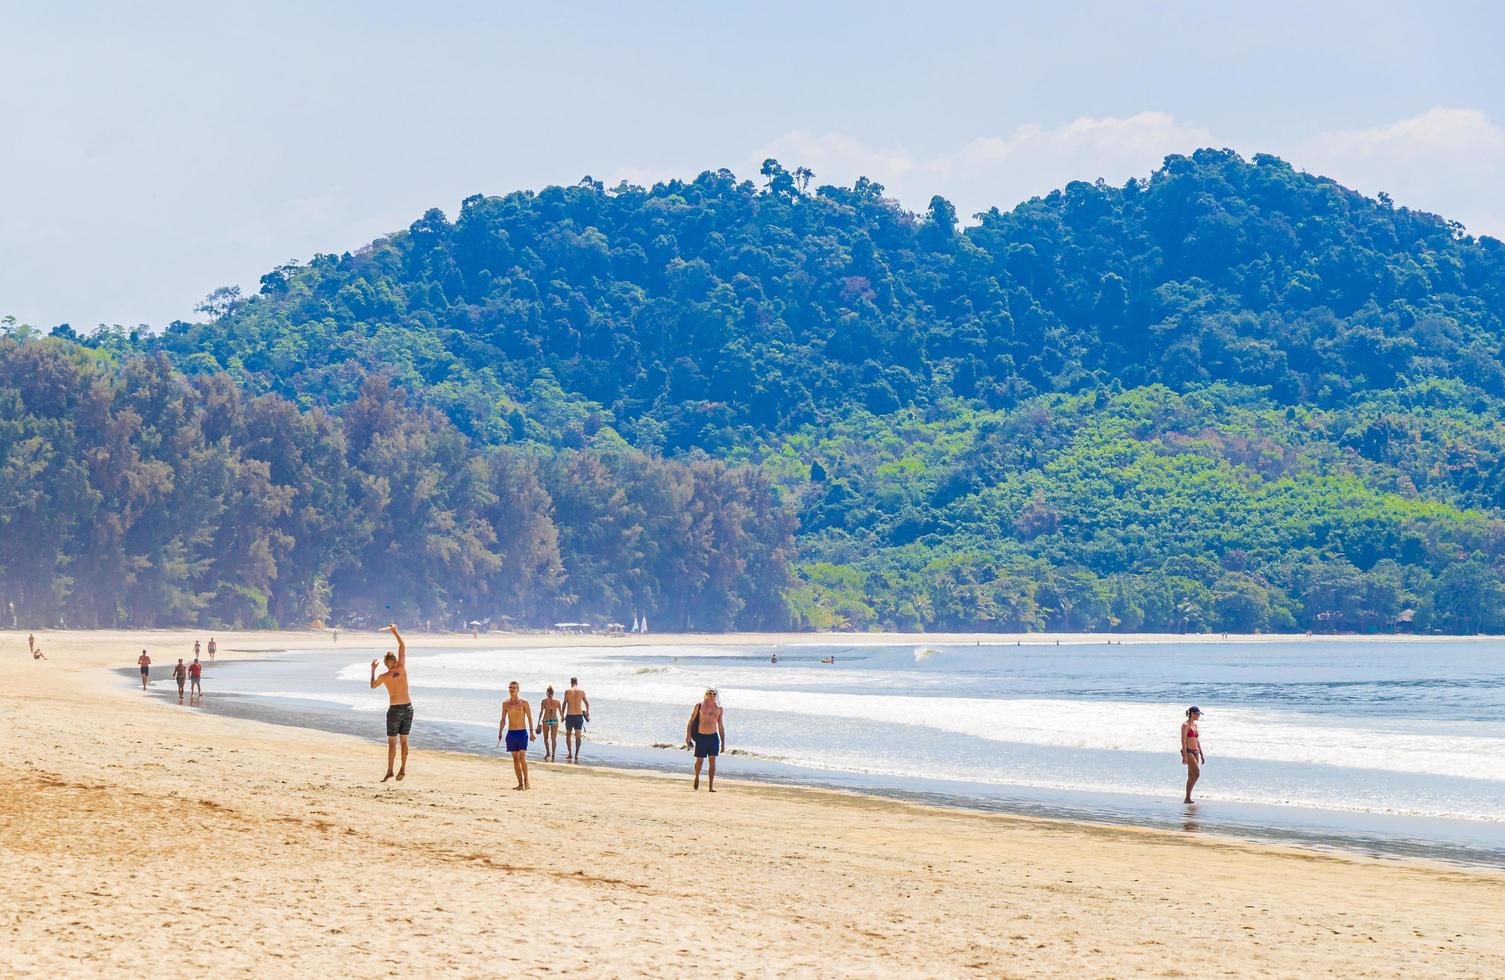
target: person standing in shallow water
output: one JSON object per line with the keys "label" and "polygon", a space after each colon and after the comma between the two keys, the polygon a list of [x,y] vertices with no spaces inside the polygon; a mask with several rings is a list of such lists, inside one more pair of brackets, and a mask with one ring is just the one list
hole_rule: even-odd
{"label": "person standing in shallow water", "polygon": [[553,762],[557,748],[557,738],[562,704],[554,695],[554,688],[550,685],[546,691],[546,696],[540,703],[539,723],[535,729],[535,734],[542,736],[545,753],[544,760]]}
{"label": "person standing in shallow water", "polygon": [[570,677],[570,687],[564,693],[567,762],[579,763],[583,726],[590,718],[590,705],[583,689],[579,688],[577,678]]}
{"label": "person standing in shallow water", "polygon": [[1184,803],[1192,803],[1192,791],[1200,776],[1200,767],[1206,760],[1201,748],[1197,724],[1201,714],[1200,709],[1194,705],[1186,711],[1186,720],[1181,727],[1181,753],[1183,765],[1187,766],[1187,777]]}
{"label": "person standing in shallow water", "polygon": [[[401,767],[394,776],[399,781],[404,780],[409,748],[408,739],[413,720],[413,713],[405,662],[405,644],[396,626],[390,624],[385,629],[391,633],[397,643],[397,653],[387,652],[383,658],[388,670],[379,677],[376,673],[378,660],[372,660],[370,686],[372,690],[380,685],[387,687],[389,702],[386,723],[388,747],[388,767],[382,782],[394,778],[393,767],[400,741]],[[212,658],[215,644],[211,638],[209,649]]]}
{"label": "person standing in shallow water", "polygon": [[709,758],[708,790],[713,793],[717,757],[725,745],[724,712],[719,703],[718,693],[715,688],[708,688],[705,693],[703,701],[695,706],[686,728],[685,746],[693,745],[695,756],[693,789],[698,791],[702,764]]}

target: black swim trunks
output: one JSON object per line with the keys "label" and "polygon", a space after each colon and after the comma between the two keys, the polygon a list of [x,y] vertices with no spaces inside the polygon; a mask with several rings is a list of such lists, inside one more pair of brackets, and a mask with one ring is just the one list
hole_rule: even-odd
{"label": "black swim trunks", "polygon": [[695,758],[714,757],[719,756],[719,733],[703,733],[695,732],[694,736]]}
{"label": "black swim trunks", "polygon": [[568,714],[565,719],[567,731],[582,731],[584,723],[584,714]]}
{"label": "black swim trunks", "polygon": [[410,734],[414,715],[414,707],[410,704],[391,705],[388,710],[386,718],[386,729],[388,737],[405,736]]}

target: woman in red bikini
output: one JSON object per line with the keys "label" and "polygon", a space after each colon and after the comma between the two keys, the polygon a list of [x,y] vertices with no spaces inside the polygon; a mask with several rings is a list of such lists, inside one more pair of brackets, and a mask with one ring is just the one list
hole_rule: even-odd
{"label": "woman in red bikini", "polygon": [[1197,724],[1201,714],[1200,709],[1196,706],[1191,706],[1186,713],[1187,720],[1181,725],[1181,754],[1183,765],[1188,766],[1188,771],[1184,803],[1192,803],[1191,791],[1199,778],[1201,764],[1205,762],[1205,756],[1201,749]]}

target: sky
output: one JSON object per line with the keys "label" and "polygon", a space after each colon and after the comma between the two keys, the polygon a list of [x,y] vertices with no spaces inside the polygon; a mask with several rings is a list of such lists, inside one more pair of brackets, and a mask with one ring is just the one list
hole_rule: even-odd
{"label": "sky", "polygon": [[646,183],[724,166],[753,179],[764,157],[814,170],[817,185],[870,177],[915,211],[942,193],[964,214],[1011,205],[1078,179],[1121,181],[1150,173],[1167,154],[1214,146],[1279,154],[1300,168],[1461,221],[1471,233],[1505,236],[1505,6],[1493,3],[1213,3],[779,2],[359,2],[153,3],[0,0],[0,312],[46,329],[65,321],[84,332],[101,323],[167,325],[221,284],[255,290],[260,275],[283,261],[356,248],[438,206],[453,217],[462,198],[594,178]]}

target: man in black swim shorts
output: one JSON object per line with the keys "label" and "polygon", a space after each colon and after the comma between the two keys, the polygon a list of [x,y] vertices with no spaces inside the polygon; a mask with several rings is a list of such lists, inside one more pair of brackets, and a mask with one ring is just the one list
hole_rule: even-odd
{"label": "man in black swim shorts", "polygon": [[565,731],[566,739],[567,761],[578,764],[584,724],[589,720],[590,706],[584,691],[578,685],[578,678],[571,677],[569,689],[564,692]]}
{"label": "man in black swim shorts", "polygon": [[410,735],[414,714],[413,704],[409,703],[401,705],[390,705],[386,717],[386,733],[389,738],[393,738]]}
{"label": "man in black swim shorts", "polygon": [[398,649],[395,655],[389,651],[383,656],[387,669],[380,677],[376,672],[379,661],[371,660],[370,688],[385,686],[389,696],[389,706],[386,722],[388,767],[382,782],[394,778],[393,766],[400,746],[401,756],[401,767],[394,775],[399,782],[405,778],[409,748],[408,737],[411,731],[414,711],[410,698],[405,656],[405,644],[395,625],[390,625],[385,628],[396,640]]}

